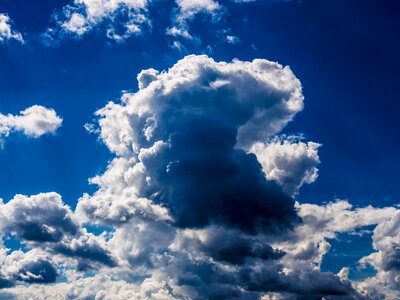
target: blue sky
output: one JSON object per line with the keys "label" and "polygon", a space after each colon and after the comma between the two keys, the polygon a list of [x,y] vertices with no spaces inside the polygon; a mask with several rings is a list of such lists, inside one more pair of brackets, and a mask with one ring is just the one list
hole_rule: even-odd
{"label": "blue sky", "polygon": [[[75,210],[79,198],[85,193],[96,196],[101,188],[88,182],[89,178],[103,174],[115,157],[126,158],[126,154],[117,153],[97,132],[89,133],[83,126],[88,123],[98,128],[95,112],[111,101],[118,103],[122,94],[138,91],[137,74],[146,69],[167,70],[188,54],[204,54],[216,61],[251,61],[256,58],[264,59],[290,67],[295,77],[301,82],[305,108],[297,112],[292,122],[285,124],[276,136],[302,135],[304,140],[323,144],[318,149],[319,164],[314,159],[312,167],[318,169],[318,177],[311,180],[310,184],[299,184],[300,191],[291,196],[301,204],[310,202],[324,209],[325,203],[339,199],[346,200],[355,207],[383,207],[394,209],[400,196],[400,142],[398,138],[398,113],[400,106],[398,99],[400,37],[399,4],[395,1],[275,1],[270,0],[240,1],[197,1],[206,8],[178,11],[179,1],[148,1],[146,9],[133,9],[135,16],[144,14],[145,21],[137,21],[125,10],[112,11],[103,19],[95,17],[81,35],[65,27],[73,12],[84,15],[82,8],[70,1],[45,1],[1,0],[0,13],[8,15],[12,33],[21,35],[23,42],[16,35],[0,40],[0,113],[15,115],[34,104],[53,109],[62,119],[62,125],[52,133],[33,138],[17,130],[4,139],[4,145],[0,150],[0,196],[7,204],[17,193],[29,196],[47,192],[55,192],[61,195],[63,201],[79,219],[83,210]],[[373,252],[386,253],[387,249],[380,244],[379,232],[373,228],[393,222],[394,218],[383,217],[378,221],[365,222],[357,228],[330,231],[340,234],[340,239],[329,234],[324,237],[340,257],[336,259],[330,251],[322,265],[322,271],[338,272],[349,263],[355,271],[358,261]],[[132,33],[121,41],[107,37],[107,30],[120,34],[130,19],[139,26],[140,34]],[[120,228],[108,218],[88,217],[89,223]],[[188,32],[191,37],[167,34],[167,29],[175,27]],[[361,229],[373,225],[365,236],[351,235],[350,231]],[[173,217],[179,219],[180,203],[170,207]],[[353,244],[355,254],[340,243],[344,239]],[[391,270],[380,260],[374,264],[379,273],[378,265],[387,272]],[[218,216],[206,226],[213,226],[228,216]],[[107,267],[115,266],[110,262],[124,259],[115,257],[105,262]],[[160,196],[151,200],[159,204],[166,200]],[[387,295],[393,295],[397,282],[390,287]],[[39,248],[34,242],[28,241],[29,249]],[[72,250],[63,250],[63,254],[73,258]],[[282,295],[296,293],[287,288]],[[202,299],[197,292],[188,297]],[[210,4],[218,3],[218,9],[210,8]],[[177,145],[187,137],[177,137]],[[10,232],[18,239],[18,229]],[[237,228],[228,222],[225,228]],[[239,226],[243,236],[249,233]],[[108,254],[117,251],[110,246]],[[270,135],[258,141],[266,142]],[[90,263],[78,261],[86,266]],[[245,297],[256,297],[251,293]],[[268,238],[269,244],[276,245]]]}

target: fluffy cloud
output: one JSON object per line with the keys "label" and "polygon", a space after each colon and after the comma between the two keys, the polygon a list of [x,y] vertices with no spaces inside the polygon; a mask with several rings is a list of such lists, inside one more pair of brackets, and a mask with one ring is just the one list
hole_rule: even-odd
{"label": "fluffy cloud", "polygon": [[[97,26],[104,25],[108,38],[119,41],[127,38],[132,35],[141,34],[144,25],[148,24],[147,15],[148,0],[143,0],[139,1],[133,0],[75,0],[69,5],[65,6],[61,12],[55,16],[62,32],[74,34],[79,37],[87,33]],[[58,31],[53,29],[48,31],[49,36],[53,35]],[[120,28],[118,31],[116,28]]]}
{"label": "fluffy cloud", "polygon": [[[110,103],[98,112],[101,139],[116,156],[110,163],[105,173],[92,179],[100,187],[95,194],[82,196],[77,207],[77,214],[86,222],[106,223],[117,227],[108,244],[110,250],[118,259],[120,267],[113,276],[124,279],[137,288],[150,278],[161,278],[168,286],[165,298],[200,298],[215,299],[240,297],[257,298],[271,291],[293,295],[307,295],[308,299],[334,295],[353,297],[358,295],[349,282],[329,273],[322,273],[305,259],[293,264],[300,233],[290,230],[301,226],[294,200],[272,182],[268,181],[256,156],[251,152],[255,145],[280,132],[303,106],[303,100],[300,83],[288,68],[265,60],[223,62],[219,63],[205,56],[188,56],[163,73],[153,69],[142,71],[138,76],[139,90],[135,93],[124,93],[120,104]],[[300,178],[318,164],[317,144],[294,142],[287,145],[290,155],[288,165],[276,164],[281,169],[299,168],[294,173]],[[279,150],[271,151],[271,161],[288,155]],[[277,232],[286,242],[277,242]],[[307,179],[297,179],[297,187]],[[285,148],[286,144],[277,142],[276,146]],[[315,239],[322,243],[327,235]],[[264,161],[269,158],[264,152]],[[295,159],[304,160],[296,164]]]}
{"label": "fluffy cloud", "polygon": [[373,246],[376,251],[365,257],[360,260],[361,267],[365,267],[367,265],[371,265],[377,272],[376,276],[367,279],[359,284],[361,290],[362,289],[368,291],[372,289],[380,291],[390,297],[398,296],[397,292],[400,288],[400,212],[398,209],[392,216],[391,218],[379,224],[375,229],[372,236],[373,242]]}
{"label": "fluffy cloud", "polygon": [[36,250],[32,250],[27,252],[18,251],[14,251],[9,255],[6,254],[4,248],[0,252],[0,288],[9,287],[14,286],[17,282],[34,283],[50,283],[55,281],[58,274],[56,269],[48,255],[42,252]]}
{"label": "fluffy cloud", "polygon": [[166,33],[171,36],[178,37],[182,37],[188,39],[193,39],[189,31],[189,25],[190,21],[198,15],[201,14],[210,16],[213,21],[218,20],[222,12],[222,6],[218,2],[211,0],[176,0],[177,8],[173,20],[173,26],[167,29]]}
{"label": "fluffy cloud", "polygon": [[262,228],[273,230],[285,229],[292,222],[296,220],[294,201],[272,182],[267,181],[255,156],[246,152],[257,141],[279,132],[303,106],[300,82],[295,77],[289,68],[264,60],[255,60],[251,62],[234,61],[230,63],[217,62],[206,56],[187,56],[166,72],[159,72],[153,69],[142,71],[138,76],[140,90],[136,93],[123,95],[121,104],[110,103],[96,113],[100,116],[101,139],[117,156],[109,166],[107,172],[91,181],[101,186],[99,190],[93,197],[85,196],[78,204],[77,211],[93,219],[101,217],[107,222],[116,223],[127,220],[135,215],[168,219],[166,209],[176,225],[183,227],[204,226],[211,223],[229,224],[247,230]]}
{"label": "fluffy cloud", "polygon": [[[89,180],[99,188],[92,195],[86,194],[81,197],[74,212],[62,202],[60,195],[53,193],[41,194],[29,197],[19,195],[5,204],[0,203],[0,231],[21,241],[27,249],[10,253],[3,249],[0,256],[3,266],[0,281],[1,287],[12,287],[0,291],[0,298],[29,298],[39,294],[46,298],[61,297],[75,299],[101,298],[110,299],[373,299],[387,292],[382,286],[398,287],[398,213],[396,208],[354,207],[347,201],[339,200],[322,205],[297,203],[287,192],[295,194],[301,185],[316,180],[318,163],[318,143],[304,142],[297,138],[274,138],[303,107],[301,85],[289,68],[267,60],[216,62],[209,57],[192,55],[184,58],[167,71],[145,70],[138,75],[138,92],[124,93],[120,103],[111,102],[97,112],[100,138],[115,156],[109,163],[105,172]],[[348,268],[336,274],[320,270],[324,256],[330,249],[329,239],[335,239],[339,233],[352,233],[375,224],[373,239],[376,251],[362,260],[378,270],[378,275],[362,282],[354,282],[348,279]],[[89,223],[112,228],[98,235],[90,234],[85,227]],[[58,275],[67,278],[67,282],[45,285],[36,284],[53,282]],[[29,290],[22,285],[29,283]]]}
{"label": "fluffy cloud", "polygon": [[40,194],[30,197],[18,195],[7,203],[0,205],[0,229],[4,232],[10,232],[23,239],[30,241],[45,242],[43,241],[56,242],[60,241],[65,234],[75,235],[78,231],[78,225],[73,219],[72,214],[69,208],[63,205],[61,200],[61,196],[55,193],[48,193],[44,194]]}
{"label": "fluffy cloud", "polygon": [[291,136],[285,140],[284,137],[273,139],[266,143],[255,143],[250,150],[256,155],[258,160],[262,165],[264,171],[268,179],[276,181],[285,191],[291,195],[297,194],[301,186],[306,183],[307,184],[314,182],[317,178],[318,174],[318,166],[320,162],[318,154],[318,148],[322,145],[312,142],[304,143],[299,138]]}
{"label": "fluffy cloud", "polygon": [[62,203],[61,196],[56,193],[43,193],[29,197],[22,195],[18,195],[5,204],[0,203],[0,232],[10,234],[29,246],[59,255],[77,258],[80,268],[88,268],[98,263],[113,267],[116,263],[106,248],[105,242],[100,238],[86,232],[86,229],[81,228],[70,208]]}
{"label": "fluffy cloud", "polygon": [[12,29],[12,22],[10,18],[7,14],[1,13],[0,14],[0,43],[4,42],[8,40],[15,40],[19,42],[23,43],[23,39],[22,34]]}
{"label": "fluffy cloud", "polygon": [[0,141],[4,141],[4,138],[8,137],[10,133],[15,132],[21,132],[26,135],[30,137],[37,138],[45,134],[54,134],[59,127],[61,126],[62,120],[56,113],[53,109],[50,109],[39,105],[35,105],[22,111],[21,111],[19,115],[4,114],[0,114]]}

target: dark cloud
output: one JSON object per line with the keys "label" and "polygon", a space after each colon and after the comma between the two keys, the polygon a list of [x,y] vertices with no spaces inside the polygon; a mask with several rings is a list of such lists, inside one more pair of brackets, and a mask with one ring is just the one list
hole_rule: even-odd
{"label": "dark cloud", "polygon": [[7,203],[0,206],[0,227],[5,231],[11,232],[18,237],[28,241],[41,242],[59,242],[65,234],[69,235],[73,235],[77,233],[79,229],[79,225],[74,221],[69,207],[64,205],[61,200],[61,196],[56,193],[44,193],[29,197],[18,195]]}
{"label": "dark cloud", "polygon": [[382,264],[383,270],[388,271],[395,271],[400,272],[400,245],[392,245],[390,248],[388,247],[382,256]]}
{"label": "dark cloud", "polygon": [[243,264],[247,258],[257,258],[263,260],[275,260],[283,257],[285,253],[283,251],[275,250],[269,245],[251,237],[246,236],[234,231],[214,230],[210,230],[205,241],[200,242],[199,250],[203,252],[208,256],[212,257],[214,260],[234,264]]}
{"label": "dark cloud", "polygon": [[79,265],[81,269],[89,269],[93,267],[93,263],[100,263],[112,267],[116,266],[116,262],[111,253],[107,250],[105,246],[97,242],[93,235],[83,235],[78,239],[70,241],[65,241],[54,246],[51,250],[55,253],[60,254],[74,258],[79,259]]}
{"label": "dark cloud", "polygon": [[149,191],[157,190],[157,195],[153,198],[151,194],[145,195],[152,198],[156,203],[160,202],[169,208],[179,227],[202,227],[212,223],[219,223],[253,232],[257,229],[278,232],[285,229],[298,219],[294,207],[294,200],[273,183],[266,180],[259,163],[254,155],[235,148],[237,131],[223,123],[209,118],[202,118],[188,121],[180,126],[180,130],[174,131],[169,138],[169,146],[152,157],[150,162],[143,160],[144,165],[148,173],[153,179],[153,185]]}
{"label": "dark cloud", "polygon": [[56,269],[50,261],[45,259],[40,260],[31,262],[22,266],[18,273],[18,280],[30,283],[50,283],[55,281],[58,275]]}

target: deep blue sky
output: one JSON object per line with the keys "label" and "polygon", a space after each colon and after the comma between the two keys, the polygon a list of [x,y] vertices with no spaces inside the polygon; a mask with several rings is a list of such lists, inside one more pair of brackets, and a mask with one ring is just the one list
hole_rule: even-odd
{"label": "deep blue sky", "polygon": [[[122,90],[136,90],[136,74],[145,68],[167,69],[186,54],[206,53],[218,60],[265,58],[290,66],[304,86],[305,108],[285,130],[286,133],[305,133],[308,139],[324,144],[320,151],[321,164],[318,181],[300,190],[299,199],[303,202],[323,202],[339,197],[348,199],[355,204],[387,205],[397,203],[400,196],[400,142],[398,138],[400,104],[398,99],[400,56],[400,4],[396,1],[265,1],[239,4],[225,1],[220,2],[227,7],[227,13],[218,24],[204,25],[209,19],[199,18],[192,23],[191,32],[200,36],[202,40],[201,44],[185,43],[188,53],[183,53],[169,47],[172,40],[164,35],[165,28],[171,25],[168,9],[153,8],[153,31],[140,37],[133,37],[120,44],[107,40],[100,28],[80,39],[63,39],[58,46],[45,46],[40,35],[52,24],[50,17],[54,11],[63,7],[69,1],[53,1],[1,0],[0,12],[7,12],[14,22],[14,28],[24,34],[26,43],[22,45],[14,42],[0,45],[0,113],[15,113],[34,104],[39,104],[54,108],[65,121],[56,136],[49,136],[36,140],[14,135],[0,152],[0,197],[7,201],[16,193],[31,194],[46,191],[55,191],[63,195],[64,201],[73,206],[80,195],[91,190],[86,179],[101,172],[111,157],[106,148],[84,130],[83,125],[93,120],[93,112],[111,100],[117,100]],[[223,41],[216,31],[230,27],[232,34],[240,38],[241,43],[232,46]],[[206,48],[212,44],[212,51]]]}

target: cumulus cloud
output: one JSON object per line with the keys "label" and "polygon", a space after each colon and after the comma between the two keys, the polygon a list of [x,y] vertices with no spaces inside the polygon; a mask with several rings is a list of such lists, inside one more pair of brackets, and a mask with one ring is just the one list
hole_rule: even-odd
{"label": "cumulus cloud", "polygon": [[40,242],[47,241],[55,242],[60,241],[64,234],[69,234],[73,235],[77,233],[78,229],[78,224],[72,219],[72,213],[68,207],[64,206],[61,200],[61,196],[56,193],[44,193],[29,197],[22,195],[18,195],[7,203],[0,205],[0,229],[14,234],[19,237],[29,241],[36,241]]}
{"label": "cumulus cloud", "polygon": [[382,294],[386,294],[388,298],[398,296],[397,292],[400,288],[400,211],[398,210],[388,219],[378,225],[375,229],[372,236],[373,242],[373,247],[376,251],[365,257],[360,260],[361,269],[367,265],[371,266],[378,272],[375,276],[367,279],[359,284],[360,289],[368,292],[369,290],[378,291]]}
{"label": "cumulus cloud", "polygon": [[29,197],[22,195],[18,195],[5,204],[0,202],[0,232],[10,234],[25,243],[30,247],[41,249],[55,254],[67,256],[78,259],[79,266],[83,268],[88,268],[95,263],[99,263],[113,267],[116,263],[111,256],[106,248],[105,242],[99,237],[95,237],[93,234],[87,233],[85,229],[81,228],[76,218],[68,206],[62,203],[61,196],[53,192],[51,193],[43,193]]}
{"label": "cumulus cloud", "polygon": [[62,120],[56,113],[53,109],[50,109],[39,105],[35,105],[22,111],[21,111],[19,115],[15,115],[9,114],[5,115],[0,113],[0,141],[4,141],[12,132],[20,132],[30,137],[37,138],[45,134],[54,134],[59,127],[61,126]]}
{"label": "cumulus cloud", "polygon": [[285,139],[285,137],[275,138],[265,143],[255,143],[250,150],[256,155],[258,160],[262,165],[264,171],[268,179],[276,181],[285,191],[291,195],[296,195],[303,184],[309,184],[315,181],[318,175],[318,166],[320,162],[318,154],[318,149],[321,145],[317,143],[311,142],[306,143],[301,141],[298,137],[291,136]]}
{"label": "cumulus cloud", "polygon": [[8,15],[3,13],[0,13],[0,43],[10,40],[15,40],[21,43],[25,42],[24,41],[21,33],[18,32],[12,29],[12,21]]}
{"label": "cumulus cloud", "polygon": [[64,7],[63,10],[54,16],[58,24],[59,28],[55,29],[50,29],[47,33],[48,37],[60,33],[68,33],[80,37],[86,34],[98,26],[104,26],[108,38],[118,41],[121,41],[133,35],[140,34],[145,26],[148,25],[147,12],[149,1],[145,0],[138,1],[134,0],[104,0],[100,1],[94,0],[74,0],[71,4]]}
{"label": "cumulus cloud", "polygon": [[107,172],[91,181],[101,186],[99,190],[93,197],[85,196],[78,204],[77,211],[93,219],[100,217],[111,223],[125,221],[135,215],[165,219],[171,218],[176,225],[183,227],[204,226],[211,223],[229,224],[247,230],[265,229],[278,230],[288,227],[296,218],[293,200],[272,182],[267,181],[255,156],[245,151],[255,142],[279,132],[303,106],[303,100],[300,83],[288,67],[264,60],[223,62],[218,63],[206,56],[188,56],[176,64],[169,70],[161,73],[153,69],[142,71],[138,76],[140,90],[136,93],[125,93],[120,104],[110,103],[98,112],[102,140],[117,156],[109,166]]}
{"label": "cumulus cloud", "polygon": [[[18,195],[8,202],[0,204],[0,232],[20,240],[27,249],[10,253],[3,248],[0,257],[6,271],[0,272],[0,287],[9,287],[0,292],[0,298],[34,297],[39,294],[46,298],[163,299],[365,299],[389,293],[380,287],[389,284],[396,289],[398,282],[398,213],[396,208],[354,207],[347,201],[339,200],[320,205],[297,203],[288,193],[295,194],[302,184],[315,181],[317,174],[319,144],[285,136],[276,137],[303,107],[301,84],[288,67],[265,60],[217,62],[206,56],[190,55],[179,61],[167,71],[150,69],[139,72],[137,92],[123,94],[120,103],[111,102],[97,112],[100,138],[114,155],[104,173],[89,180],[99,187],[95,193],[81,196],[74,212],[54,192],[29,197]],[[368,226],[376,226],[373,237],[375,252],[360,261],[379,270],[377,276],[362,282],[351,281],[345,268],[337,274],[320,271],[324,255],[330,251],[329,239],[337,238],[338,233],[353,233]],[[85,227],[94,223],[112,229],[97,235],[89,232]],[[68,281],[45,286],[37,284],[53,282],[58,275]],[[29,290],[23,284],[29,283]]]}
{"label": "cumulus cloud", "polygon": [[[303,106],[303,100],[300,83],[288,67],[264,60],[250,62],[234,61],[230,63],[216,62],[206,56],[188,56],[166,71],[160,72],[154,69],[144,70],[138,76],[139,90],[135,93],[124,93],[120,105],[112,102],[98,112],[101,138],[115,156],[104,174],[90,180],[100,188],[94,195],[84,195],[77,204],[77,214],[86,222],[106,223],[117,227],[108,244],[110,250],[118,259],[120,266],[114,275],[138,287],[150,278],[160,278],[168,285],[164,289],[166,298],[217,299],[241,297],[258,298],[269,292],[288,293],[292,295],[305,295],[310,299],[326,296],[354,297],[358,295],[349,282],[331,273],[322,273],[306,259],[300,259],[300,263],[293,263],[300,234],[295,231],[301,224],[294,200],[272,181],[268,181],[256,156],[251,152],[255,145],[279,133]],[[296,159],[303,160],[310,158],[313,167],[319,163],[316,144],[306,144],[298,141],[287,144],[289,156],[278,149],[271,154],[271,161],[287,156],[290,163],[300,169],[296,174],[300,179],[312,167],[294,163]],[[277,232],[286,242],[277,243]],[[317,239],[322,244],[326,234]],[[282,169],[292,167],[276,164]]]}
{"label": "cumulus cloud", "polygon": [[36,250],[31,250],[27,252],[18,251],[13,251],[11,254],[7,255],[4,249],[0,253],[0,288],[11,287],[19,282],[32,283],[51,283],[55,281],[58,274],[53,262],[47,254]]}

